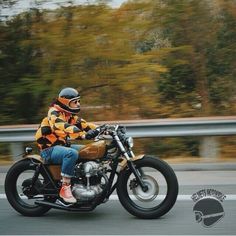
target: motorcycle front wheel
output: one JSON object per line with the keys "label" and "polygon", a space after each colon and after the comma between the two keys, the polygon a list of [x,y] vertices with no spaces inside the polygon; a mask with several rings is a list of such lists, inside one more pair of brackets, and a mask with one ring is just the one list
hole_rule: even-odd
{"label": "motorcycle front wheel", "polygon": [[168,212],[174,205],[176,201],[178,193],[178,182],[175,174],[173,170],[167,163],[162,160],[158,158],[148,156],[144,156],[143,158],[133,162],[136,168],[144,183],[148,188],[146,191],[143,191],[136,178],[132,172],[128,167],[121,172],[118,179],[117,188],[117,193],[120,201],[124,208],[131,214],[139,218],[147,219],[151,219],[158,218],[162,216]]}
{"label": "motorcycle front wheel", "polygon": [[51,207],[39,206],[34,203],[36,199],[39,200],[43,200],[46,198],[41,194],[37,191],[42,188],[47,180],[47,176],[41,171],[33,187],[32,185],[32,179],[35,173],[38,163],[34,163],[31,159],[26,159],[15,163],[9,170],[6,176],[5,183],[5,192],[8,200],[11,205],[16,211],[25,216],[40,216],[50,210]]}

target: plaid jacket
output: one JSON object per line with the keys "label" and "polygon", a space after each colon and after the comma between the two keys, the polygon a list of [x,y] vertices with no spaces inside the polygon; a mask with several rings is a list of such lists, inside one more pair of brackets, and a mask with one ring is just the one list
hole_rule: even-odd
{"label": "plaid jacket", "polygon": [[95,129],[97,126],[91,123],[88,123],[84,120],[80,118],[76,115],[68,114],[60,110],[59,106],[54,105],[54,106],[50,108],[48,112],[48,116],[43,119],[35,135],[36,141],[40,150],[53,146],[57,145],[61,145],[66,146],[68,138],[73,139],[81,139],[82,135],[86,134],[87,131],[91,129]]}

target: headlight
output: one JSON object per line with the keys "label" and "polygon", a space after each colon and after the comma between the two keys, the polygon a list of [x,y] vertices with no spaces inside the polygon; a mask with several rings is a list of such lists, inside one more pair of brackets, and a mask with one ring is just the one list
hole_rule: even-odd
{"label": "headlight", "polygon": [[130,148],[132,148],[134,146],[134,142],[132,137],[128,137],[127,139],[127,143]]}

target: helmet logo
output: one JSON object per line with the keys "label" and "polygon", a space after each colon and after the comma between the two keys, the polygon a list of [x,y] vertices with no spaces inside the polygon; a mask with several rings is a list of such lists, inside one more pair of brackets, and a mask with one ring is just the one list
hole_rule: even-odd
{"label": "helmet logo", "polygon": [[218,191],[213,189],[203,189],[193,194],[191,198],[195,203],[193,209],[195,220],[197,223],[201,223],[203,227],[211,227],[221,220],[224,217],[225,213],[222,204],[223,200],[227,197],[225,195]]}

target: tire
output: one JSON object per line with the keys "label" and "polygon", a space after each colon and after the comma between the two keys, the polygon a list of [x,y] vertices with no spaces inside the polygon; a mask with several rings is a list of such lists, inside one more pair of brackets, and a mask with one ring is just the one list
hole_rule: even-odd
{"label": "tire", "polygon": [[[141,188],[137,183],[135,178],[129,182],[129,178],[131,178],[132,172],[128,167],[120,173],[118,180],[117,187],[117,193],[120,201],[123,207],[131,214],[139,218],[147,219],[151,219],[158,218],[162,216],[168,212],[174,205],[176,201],[178,193],[178,182],[175,174],[173,170],[167,163],[160,159],[148,156],[144,156],[143,158],[134,162],[136,169],[141,170],[146,168],[157,171],[151,176],[150,172],[144,172],[142,177],[145,182],[151,186],[150,189],[154,191],[155,194],[151,193],[155,196],[151,196],[147,199],[145,199],[146,195],[147,195],[145,191],[144,193]],[[153,176],[157,174],[163,176],[163,182],[166,181],[166,193],[163,200],[157,200],[159,193],[158,179],[155,181]],[[137,205],[137,203],[140,197],[136,192],[140,193],[143,198],[141,204],[145,204],[145,207]],[[129,186],[134,193],[133,200],[129,191]],[[155,205],[148,208],[146,207],[149,203]],[[162,201],[159,204],[158,201]],[[155,190],[156,187],[158,190]]]}
{"label": "tire", "polygon": [[[8,200],[11,205],[16,211],[25,216],[33,216],[33,217],[42,215],[49,211],[51,208],[49,207],[35,205],[33,200],[32,204],[25,203],[19,195],[18,191],[17,182],[20,179],[19,176],[26,171],[34,171],[36,167],[36,165],[32,165],[32,161],[29,159],[25,160],[22,160],[14,164],[9,170],[6,176],[5,183],[5,192]],[[23,184],[28,182],[31,180],[29,179],[25,180],[23,180]],[[47,177],[42,173],[39,174],[44,177],[43,178],[47,179]]]}

